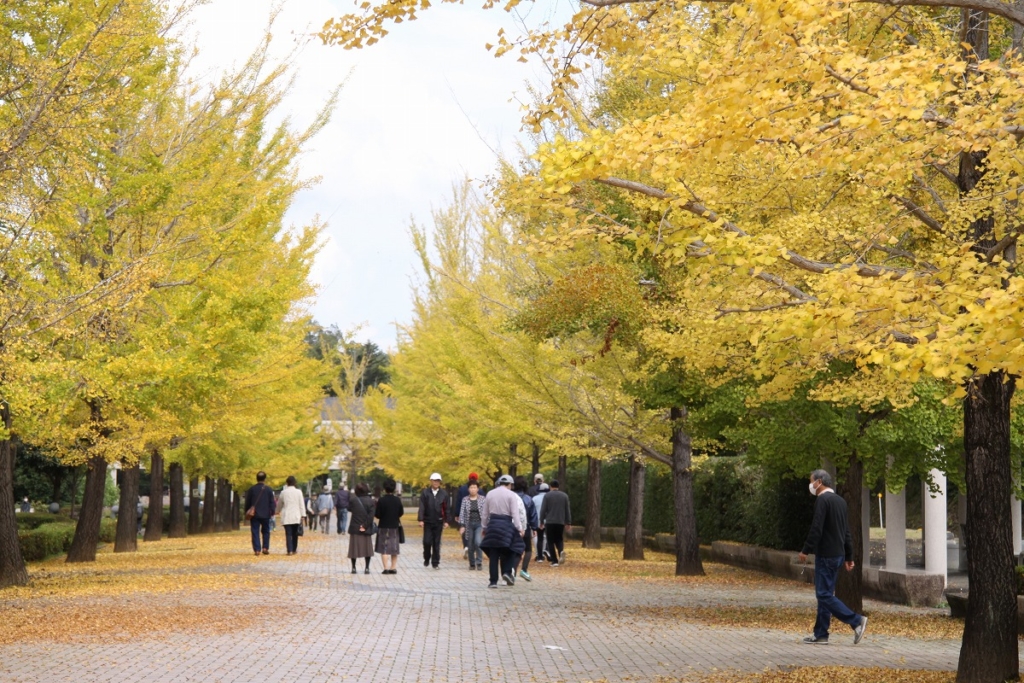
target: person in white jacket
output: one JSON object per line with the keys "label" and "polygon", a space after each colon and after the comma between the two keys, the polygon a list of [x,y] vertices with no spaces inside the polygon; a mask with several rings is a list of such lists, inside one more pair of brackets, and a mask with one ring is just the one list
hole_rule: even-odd
{"label": "person in white jacket", "polygon": [[296,481],[294,476],[289,476],[286,481],[286,485],[280,495],[278,503],[278,511],[280,515],[282,524],[285,530],[287,555],[292,555],[296,553],[299,533],[305,514],[304,498],[301,491],[295,487]]}

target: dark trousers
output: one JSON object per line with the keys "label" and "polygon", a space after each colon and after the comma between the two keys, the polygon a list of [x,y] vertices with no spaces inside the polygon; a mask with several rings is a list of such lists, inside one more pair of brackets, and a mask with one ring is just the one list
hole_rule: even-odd
{"label": "dark trousers", "polygon": [[339,508],[336,509],[337,523],[337,534],[346,534],[348,518],[348,510]]}
{"label": "dark trousers", "polygon": [[816,638],[828,638],[830,625],[832,616],[854,628],[860,625],[862,617],[856,614],[834,595],[839,567],[844,563],[844,557],[824,558],[815,556],[815,588],[817,600],[817,616],[813,633]]}
{"label": "dark trousers", "polygon": [[[262,550],[269,550],[270,530],[270,518],[263,518],[255,517],[250,520],[251,529],[252,545],[254,552],[259,552]],[[261,537],[262,539],[262,547],[261,544]]]}
{"label": "dark trousers", "polygon": [[489,580],[491,585],[497,585],[500,575],[505,574],[511,575],[520,555],[512,552],[509,548],[485,548],[484,551],[489,560]]}
{"label": "dark trousers", "polygon": [[[522,564],[521,570],[527,573],[532,556],[533,558],[532,535],[532,531],[527,530],[523,537],[525,548],[524,553],[520,556]],[[518,570],[518,560],[516,569]]]}
{"label": "dark trousers", "polygon": [[291,553],[297,552],[298,536],[298,531],[301,524],[290,524],[284,525],[286,544],[286,552]]}
{"label": "dark trousers", "polygon": [[564,525],[556,524],[548,524],[545,526],[548,548],[548,557],[552,563],[557,563],[564,549]]}
{"label": "dark trousers", "polygon": [[441,542],[443,531],[443,522],[435,523],[424,523],[423,532],[423,552],[424,562],[432,564],[432,566],[437,567],[440,561],[440,556]]}
{"label": "dark trousers", "polygon": [[319,515],[319,523],[323,534],[329,534],[329,529],[330,511],[325,515]]}
{"label": "dark trousers", "polygon": [[545,531],[546,530],[542,529],[537,530],[536,545],[536,560],[539,561],[543,559],[544,549]]}

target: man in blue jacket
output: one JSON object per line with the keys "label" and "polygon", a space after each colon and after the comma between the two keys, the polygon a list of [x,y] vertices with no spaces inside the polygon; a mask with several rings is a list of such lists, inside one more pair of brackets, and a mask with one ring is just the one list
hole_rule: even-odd
{"label": "man in blue jacket", "polygon": [[348,509],[350,501],[350,492],[342,485],[335,493],[334,499],[337,519],[337,534],[346,534],[348,519]]}
{"label": "man in blue jacket", "polygon": [[260,471],[256,476],[257,483],[246,492],[244,502],[247,517],[250,521],[253,551],[256,556],[269,554],[270,526],[270,519],[274,516],[276,509],[276,503],[273,490],[265,484],[266,472]]}
{"label": "man in blue jacket", "polygon": [[799,558],[801,562],[805,562],[809,553],[815,555],[815,587],[817,602],[817,616],[812,635],[805,638],[803,642],[809,644],[827,644],[832,615],[854,629],[854,645],[860,642],[866,629],[867,617],[856,614],[834,595],[839,567],[844,565],[847,571],[854,571],[852,537],[848,525],[846,501],[832,489],[832,477],[827,471],[819,469],[810,474],[809,492],[816,497],[814,516],[809,534]]}

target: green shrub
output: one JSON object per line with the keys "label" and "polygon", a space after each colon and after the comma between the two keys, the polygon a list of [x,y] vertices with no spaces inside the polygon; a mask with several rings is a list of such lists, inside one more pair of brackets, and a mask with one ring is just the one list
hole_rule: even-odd
{"label": "green shrub", "polygon": [[100,527],[99,540],[106,543],[114,543],[116,536],[116,520],[111,518],[104,517],[101,521]]}
{"label": "green shrub", "polygon": [[75,524],[70,522],[59,522],[48,524],[44,524],[32,530],[19,531],[18,539],[24,561],[39,561],[51,556],[66,552],[70,547],[75,531]]}
{"label": "green shrub", "polygon": [[60,522],[61,523],[71,523],[73,522],[69,517],[42,512],[35,513],[16,513],[16,520],[19,531],[23,530],[27,531],[35,529],[43,525]]}

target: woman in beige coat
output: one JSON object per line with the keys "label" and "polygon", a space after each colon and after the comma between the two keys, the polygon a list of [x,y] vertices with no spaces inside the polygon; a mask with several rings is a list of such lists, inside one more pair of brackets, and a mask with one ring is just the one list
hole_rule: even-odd
{"label": "woman in beige coat", "polygon": [[278,509],[281,519],[281,523],[285,530],[287,555],[294,555],[297,551],[298,536],[305,514],[305,507],[302,492],[295,487],[296,481],[294,476],[289,476],[286,481],[286,485],[279,496]]}

